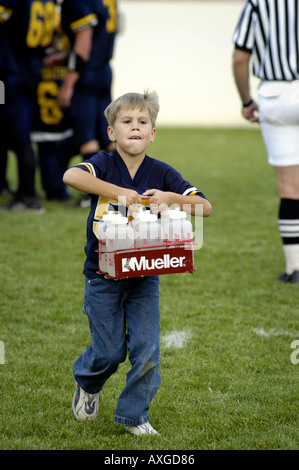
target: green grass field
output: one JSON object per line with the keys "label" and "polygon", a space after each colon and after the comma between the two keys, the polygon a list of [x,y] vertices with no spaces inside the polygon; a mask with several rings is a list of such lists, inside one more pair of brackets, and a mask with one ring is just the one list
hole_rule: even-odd
{"label": "green grass field", "polygon": [[[96,422],[80,423],[75,420],[71,408],[74,385],[72,374],[72,363],[90,342],[87,320],[82,311],[85,227],[88,210],[45,201],[45,214],[0,212],[0,340],[4,343],[5,359],[0,367],[0,450],[63,450],[81,449],[96,450],[159,450],[298,449],[298,366],[291,361],[291,343],[299,338],[298,313],[299,286],[279,283],[275,277],[284,270],[284,262],[277,225],[278,198],[273,170],[266,162],[266,153],[258,128],[238,129],[158,129],[157,139],[147,153],[173,165],[189,180],[206,194],[213,206],[213,214],[204,221],[203,248],[195,252],[196,273],[161,276],[161,386],[151,405],[150,412],[151,422],[161,436],[144,436],[140,438],[125,433],[123,427],[112,422],[117,398],[124,385],[128,362],[124,363],[105,385],[100,398],[100,416]],[[165,341],[169,334],[185,335],[185,343],[176,346]],[[15,159],[11,154],[9,162],[10,180],[15,186]],[[0,198],[3,205],[8,198]]]}

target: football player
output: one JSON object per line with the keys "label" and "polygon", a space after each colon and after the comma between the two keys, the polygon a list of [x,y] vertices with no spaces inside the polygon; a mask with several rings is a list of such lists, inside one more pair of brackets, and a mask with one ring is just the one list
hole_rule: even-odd
{"label": "football player", "polygon": [[40,79],[42,63],[46,47],[51,43],[55,24],[55,8],[56,0],[0,0],[0,11],[6,13],[7,19],[4,30],[1,34],[0,61],[0,68],[5,69],[5,104],[2,116],[7,125],[5,135],[6,145],[14,151],[17,157],[18,165],[18,188],[11,204],[5,207],[6,209],[21,210],[31,209],[42,210],[42,205],[35,188],[35,175],[36,167],[34,154],[30,139],[30,132],[32,128],[33,108],[37,85]]}

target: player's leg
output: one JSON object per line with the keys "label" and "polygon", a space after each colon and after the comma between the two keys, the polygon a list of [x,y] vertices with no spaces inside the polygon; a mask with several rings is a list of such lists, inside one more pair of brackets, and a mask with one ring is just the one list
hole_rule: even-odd
{"label": "player's leg", "polygon": [[32,129],[33,111],[33,107],[35,87],[34,81],[29,81],[26,77],[15,75],[10,75],[8,79],[6,88],[7,92],[9,108],[9,114],[8,118],[10,125],[11,140],[9,143],[12,149],[16,153],[18,164],[18,189],[13,202],[8,208],[15,209],[42,209],[41,203],[36,193],[35,186],[35,177],[36,167],[34,151],[31,144],[30,133]]}
{"label": "player's leg", "polygon": [[[0,133],[1,137],[0,154],[0,195],[13,194],[14,191],[10,187],[7,178],[8,151],[8,145],[9,125],[7,115],[7,111],[8,107],[7,102],[7,97],[5,97],[6,105],[0,106]],[[7,80],[7,72],[0,69],[0,77],[1,81],[6,84]]]}
{"label": "player's leg", "polygon": [[68,150],[68,139],[54,142],[41,142],[37,144],[42,185],[46,193],[46,198],[49,200],[67,201],[71,197],[67,190],[67,188],[63,181],[63,176],[68,167],[66,155]]}
{"label": "player's leg", "polygon": [[[81,156],[83,161],[88,159],[100,151],[100,147],[96,135],[97,105],[97,96],[95,92],[87,87],[83,88],[81,87],[77,89],[73,97],[72,110],[75,134]],[[88,195],[84,195],[75,206],[82,207],[89,207],[90,203]]]}
{"label": "player's leg", "polygon": [[277,181],[280,198],[279,217],[279,228],[282,240],[284,253],[286,262],[286,272],[279,276],[279,280],[287,282],[299,282],[299,165],[295,166],[285,167],[275,167],[277,177]]}
{"label": "player's leg", "polygon": [[101,86],[98,93],[97,108],[98,106],[97,117],[97,122],[96,133],[101,149],[107,152],[112,152],[115,148],[115,143],[110,140],[108,136],[107,129],[108,124],[105,116],[104,112],[107,107],[111,102],[112,71],[110,65],[106,63],[106,66],[102,68],[102,73]]}
{"label": "player's leg", "polygon": [[72,114],[76,138],[83,160],[86,159],[86,155],[95,154],[99,151],[99,144],[97,140],[96,131],[97,109],[97,95],[93,87],[85,87],[81,86],[77,88],[73,97],[72,108]]}

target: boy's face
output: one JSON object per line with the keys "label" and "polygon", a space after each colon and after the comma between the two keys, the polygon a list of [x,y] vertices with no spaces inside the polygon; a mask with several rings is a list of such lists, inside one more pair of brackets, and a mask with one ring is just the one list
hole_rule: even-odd
{"label": "boy's face", "polygon": [[139,156],[144,156],[147,148],[150,143],[154,141],[156,133],[156,129],[152,127],[150,115],[148,110],[130,109],[121,109],[118,113],[113,127],[109,126],[108,129],[108,135],[111,141],[116,142],[116,147],[120,154],[122,155],[134,157]]}

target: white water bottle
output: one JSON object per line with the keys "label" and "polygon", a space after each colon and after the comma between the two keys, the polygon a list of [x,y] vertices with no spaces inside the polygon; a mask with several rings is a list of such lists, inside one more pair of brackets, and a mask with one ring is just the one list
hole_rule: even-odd
{"label": "white water bottle", "polygon": [[164,236],[164,233],[168,233],[169,219],[170,214],[174,212],[178,212],[179,211],[179,207],[168,207],[168,208],[162,211],[160,215],[160,220],[162,236]]}
{"label": "white water bottle", "polygon": [[100,241],[99,246],[100,255],[99,256],[99,268],[101,272],[106,273],[107,273],[107,268],[106,237],[106,233],[107,229],[111,223],[112,219],[122,217],[121,213],[110,212],[106,214],[103,214],[102,219],[98,224],[97,227],[97,235]]}
{"label": "white water bottle", "polygon": [[188,220],[186,218],[187,215],[185,211],[173,210],[168,213],[167,220],[162,224],[163,229],[163,233],[162,235],[165,240],[170,242],[173,241],[177,242],[185,240],[191,241],[193,238],[192,223]]}
{"label": "white water bottle", "polygon": [[138,232],[138,228],[140,216],[145,210],[144,207],[140,207],[142,208],[139,208],[135,211],[132,214],[132,218],[131,225],[134,231],[134,233],[136,233]]}
{"label": "white water bottle", "polygon": [[128,223],[128,217],[120,217],[118,218],[113,218],[109,226],[106,231],[106,239],[107,261],[107,272],[111,277],[115,277],[115,251],[123,249],[134,248],[134,234],[133,229]]}
{"label": "white water bottle", "polygon": [[134,236],[135,236],[135,243],[136,247],[147,247],[161,244],[161,227],[158,222],[157,215],[152,214],[148,211],[143,211],[145,212],[140,213],[138,226],[136,228]]}

